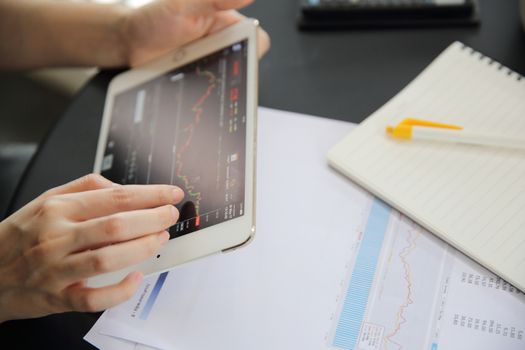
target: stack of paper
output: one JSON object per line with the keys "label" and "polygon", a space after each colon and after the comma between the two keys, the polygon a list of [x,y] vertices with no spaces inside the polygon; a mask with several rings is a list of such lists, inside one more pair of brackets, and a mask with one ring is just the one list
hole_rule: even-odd
{"label": "stack of paper", "polygon": [[236,252],[209,257],[177,267],[163,277],[153,276],[145,280],[136,295],[128,302],[105,312],[85,338],[101,349],[121,350],[142,349],[265,349],[423,349],[524,349],[525,299],[521,293],[452,249],[412,222],[351,183],[326,165],[325,154],[334,141],[350,131],[353,126],[346,123],[261,108],[259,115],[257,234],[252,244]]}

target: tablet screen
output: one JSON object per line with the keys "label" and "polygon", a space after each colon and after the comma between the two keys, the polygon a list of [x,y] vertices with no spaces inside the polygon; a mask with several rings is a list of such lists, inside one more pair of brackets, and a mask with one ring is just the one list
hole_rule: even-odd
{"label": "tablet screen", "polygon": [[242,41],[122,92],[115,96],[108,136],[100,173],[115,182],[123,184],[173,184],[183,189],[185,193],[184,201],[176,207],[181,211],[178,223],[170,228],[171,239],[179,236],[223,222],[243,215],[245,186],[246,108],[246,83],[247,41]]}

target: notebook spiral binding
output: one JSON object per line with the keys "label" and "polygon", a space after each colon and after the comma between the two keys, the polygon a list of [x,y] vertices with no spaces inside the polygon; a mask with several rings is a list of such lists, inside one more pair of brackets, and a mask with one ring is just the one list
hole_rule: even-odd
{"label": "notebook spiral binding", "polygon": [[488,65],[491,66],[494,64],[498,64],[498,71],[505,70],[506,70],[506,74],[510,77],[515,76],[515,80],[519,82],[520,81],[524,78],[524,76],[509,68],[496,61],[491,58],[486,56],[461,42],[461,49],[469,51],[469,54],[472,56],[478,55],[478,59],[482,61],[485,59],[488,59]]}

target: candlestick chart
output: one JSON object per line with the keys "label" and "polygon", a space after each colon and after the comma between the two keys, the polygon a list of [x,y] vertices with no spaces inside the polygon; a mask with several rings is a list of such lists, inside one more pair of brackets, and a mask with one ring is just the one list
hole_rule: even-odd
{"label": "candlestick chart", "polygon": [[176,205],[180,214],[178,223],[170,228],[172,238],[240,216],[243,212],[246,135],[246,76],[244,67],[246,63],[246,43],[241,42],[183,66],[118,95],[115,100],[102,173],[109,178],[124,184],[172,184],[181,188],[185,194],[184,200]]}

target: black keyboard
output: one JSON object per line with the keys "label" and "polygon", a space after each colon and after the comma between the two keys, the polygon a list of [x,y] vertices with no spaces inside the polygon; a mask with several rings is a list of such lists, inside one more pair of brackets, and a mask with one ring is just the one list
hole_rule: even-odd
{"label": "black keyboard", "polygon": [[299,25],[301,29],[363,27],[382,27],[415,26],[456,25],[475,25],[479,23],[478,4],[477,0],[301,0],[301,14]]}

